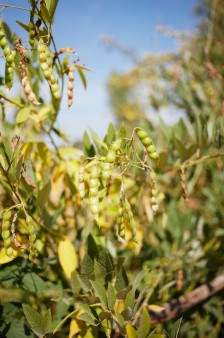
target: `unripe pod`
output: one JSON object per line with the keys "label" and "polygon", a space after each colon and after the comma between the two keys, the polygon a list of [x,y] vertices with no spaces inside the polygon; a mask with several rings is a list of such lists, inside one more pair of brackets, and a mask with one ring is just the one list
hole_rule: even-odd
{"label": "unripe pod", "polygon": [[152,153],[156,152],[156,147],[153,145],[151,145],[146,148],[147,152],[151,154]]}
{"label": "unripe pod", "polygon": [[118,138],[120,139],[115,140],[112,144],[110,148],[112,151],[117,152],[121,147],[122,142],[122,138]]}
{"label": "unripe pod", "polygon": [[159,160],[159,154],[156,152],[152,152],[154,153],[150,153],[150,155],[149,155],[151,159],[155,160],[155,161]]}
{"label": "unripe pod", "polygon": [[[94,216],[95,220],[98,221],[99,207],[98,187],[99,186],[98,175],[98,169],[97,165],[93,165],[91,168],[89,185],[90,189],[89,194],[89,199],[91,211]],[[91,194],[90,192],[91,190]]]}
{"label": "unripe pod", "polygon": [[103,184],[106,185],[108,180],[112,174],[113,168],[114,168],[114,164],[116,160],[116,154],[121,147],[122,142],[122,138],[118,138],[120,139],[115,140],[111,145],[105,160],[105,162],[102,169],[102,176]]}
{"label": "unripe pod", "polygon": [[[0,20],[0,45],[3,50],[5,58],[6,58],[5,71],[5,86],[7,90],[10,90],[13,84],[13,78],[15,66],[14,60],[15,58],[15,52],[10,50],[5,34],[2,22]],[[10,67],[10,71],[9,69]]]}
{"label": "unripe pod", "polygon": [[152,209],[154,213],[158,210],[158,205],[157,196],[158,194],[156,184],[156,175],[154,171],[152,171],[150,176],[151,180],[151,184],[152,190],[151,189],[152,196],[151,201]]}
{"label": "unripe pod", "polygon": [[31,12],[31,14],[30,21],[28,25],[29,29],[29,43],[31,47],[34,47],[35,41],[34,36],[35,38],[36,33],[35,30],[35,26],[33,20],[33,16]]}
{"label": "unripe pod", "polygon": [[78,190],[81,201],[85,196],[85,191],[84,176],[84,168],[81,164],[79,171],[79,177]]}
{"label": "unripe pod", "polygon": [[35,230],[32,219],[31,217],[27,215],[26,219],[27,229],[28,227],[29,239],[29,244],[30,244],[29,248],[30,252],[29,255],[29,259],[32,260],[36,257],[37,253],[36,248],[36,237]]}
{"label": "unripe pod", "polygon": [[159,154],[157,153],[155,145],[154,146],[153,142],[146,131],[139,127],[135,129],[136,133],[138,137],[142,143],[146,148],[147,153],[149,157],[153,160],[157,162],[159,159]]}
{"label": "unripe pod", "polygon": [[125,237],[125,231],[124,214],[124,201],[122,197],[120,200],[120,201],[118,209],[118,216],[117,220],[118,228],[118,235],[122,238],[124,239]]}
{"label": "unripe pod", "polygon": [[60,93],[59,87],[55,76],[53,72],[52,64],[52,60],[51,53],[48,47],[43,43],[43,39],[40,39],[39,41],[38,48],[40,64],[41,68],[43,72],[44,76],[48,82],[50,86],[51,91],[53,96],[56,100],[59,100],[61,96]]}
{"label": "unripe pod", "polygon": [[3,239],[6,255],[10,257],[13,257],[13,250],[11,246],[12,244],[12,240],[10,230],[10,223],[12,215],[12,214],[11,210],[6,210],[8,211],[4,212],[2,222],[2,232],[1,234]]}
{"label": "unripe pod", "polygon": [[136,233],[135,228],[134,216],[133,215],[130,204],[126,196],[125,195],[124,206],[124,207],[127,213],[128,217],[128,224],[132,233],[132,236],[135,238]]}

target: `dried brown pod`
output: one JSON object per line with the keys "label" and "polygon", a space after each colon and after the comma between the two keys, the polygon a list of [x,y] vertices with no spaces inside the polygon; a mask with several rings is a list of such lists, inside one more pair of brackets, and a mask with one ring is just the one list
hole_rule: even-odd
{"label": "dried brown pod", "polygon": [[186,185],[186,181],[185,168],[183,167],[182,166],[180,170],[181,184],[183,197],[186,203],[188,200],[188,195]]}
{"label": "dried brown pod", "polygon": [[39,101],[38,103],[36,96],[32,90],[29,82],[28,75],[27,66],[25,62],[21,61],[20,60],[19,67],[19,73],[22,85],[27,96],[30,102],[31,102],[34,104],[39,105],[40,103]]}
{"label": "dried brown pod", "polygon": [[73,96],[74,80],[74,74],[75,66],[75,62],[73,61],[70,66],[69,68],[68,79],[68,86],[67,90],[68,102],[68,107],[70,107],[72,105],[73,101]]}
{"label": "dried brown pod", "polygon": [[15,47],[16,49],[19,53],[23,62],[25,63],[27,62],[26,57],[26,49],[23,45],[22,47],[21,41],[20,39],[16,39],[15,42]]}
{"label": "dried brown pod", "polygon": [[59,48],[61,49],[55,54],[59,55],[65,53],[76,53],[76,52],[73,48],[67,47],[63,48]]}

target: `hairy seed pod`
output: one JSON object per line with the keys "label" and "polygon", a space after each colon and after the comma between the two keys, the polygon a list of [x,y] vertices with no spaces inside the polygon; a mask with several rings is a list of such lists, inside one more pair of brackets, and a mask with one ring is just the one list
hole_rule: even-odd
{"label": "hairy seed pod", "polygon": [[19,53],[21,57],[22,62],[26,64],[27,63],[26,54],[26,49],[25,47],[21,45],[21,41],[18,39],[16,39],[15,42],[15,47],[16,49]]}
{"label": "hairy seed pod", "polygon": [[133,237],[135,238],[136,233],[135,228],[136,228],[135,226],[134,217],[132,211],[131,206],[126,196],[125,195],[124,202],[124,208],[127,213],[128,219],[128,225],[131,231]]}
{"label": "hairy seed pod", "polygon": [[138,127],[135,130],[137,135],[141,142],[145,147],[148,155],[150,158],[156,162],[158,162],[159,158],[159,154],[157,153],[156,148],[152,140],[149,136],[147,132],[143,129]]}
{"label": "hairy seed pod", "polygon": [[29,236],[29,259],[32,260],[37,256],[36,245],[36,238],[35,229],[31,217],[27,215],[26,220],[27,227]]}
{"label": "hairy seed pod", "polygon": [[68,79],[68,86],[67,90],[68,102],[68,107],[70,107],[72,105],[73,101],[73,96],[74,80],[74,74],[75,66],[75,62],[73,61],[70,66],[69,68]]}
{"label": "hairy seed pod", "polygon": [[116,159],[116,155],[118,151],[121,147],[122,142],[122,138],[120,138],[118,139],[112,143],[110,147],[104,163],[103,165],[102,172],[102,180],[104,185],[106,185],[109,178],[111,177],[114,166],[115,161]]}
{"label": "hairy seed pod", "polygon": [[98,173],[98,169],[97,165],[93,165],[91,168],[89,184],[89,197],[90,207],[96,221],[98,221],[99,207],[98,187],[99,186]]}
{"label": "hairy seed pod", "polygon": [[79,169],[79,175],[78,190],[79,196],[82,201],[85,196],[85,190],[84,175],[84,167],[82,164]]}
{"label": "hairy seed pod", "polygon": [[121,238],[125,239],[125,230],[124,213],[124,199],[122,198],[120,198],[120,200],[118,208],[118,215],[117,220],[118,230],[118,234]]}
{"label": "hairy seed pod", "polygon": [[10,230],[10,226],[12,214],[11,210],[8,210],[4,212],[2,220],[2,230],[1,234],[3,239],[5,251],[7,256],[9,256],[11,259],[13,256],[12,240]]}
{"label": "hairy seed pod", "polygon": [[151,189],[152,187],[151,191],[152,195],[151,201],[152,209],[154,213],[157,212],[158,208],[158,202],[157,197],[158,195],[156,183],[156,175],[154,171],[152,171],[150,176],[151,180]]}
{"label": "hairy seed pod", "polygon": [[61,96],[60,93],[59,87],[52,67],[52,60],[51,53],[47,45],[44,44],[43,39],[40,39],[38,45],[39,58],[40,62],[40,66],[45,78],[48,82],[53,96],[56,100],[59,100]]}
{"label": "hairy seed pod", "polygon": [[37,100],[36,96],[32,90],[29,81],[28,76],[27,65],[22,61],[20,61],[19,66],[19,72],[22,85],[27,96],[30,102],[31,102],[36,105],[38,105],[40,104]]}

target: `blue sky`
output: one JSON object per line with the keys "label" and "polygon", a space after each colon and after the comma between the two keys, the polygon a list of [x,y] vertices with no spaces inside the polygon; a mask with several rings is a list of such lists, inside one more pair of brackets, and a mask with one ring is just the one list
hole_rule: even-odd
{"label": "blue sky", "polygon": [[[141,55],[147,52],[154,53],[161,53],[178,48],[173,41],[159,33],[156,29],[156,25],[160,24],[182,30],[195,31],[198,18],[193,13],[193,9],[199,1],[195,0],[137,0],[83,0],[79,1],[67,0],[59,0],[53,31],[58,49],[62,47],[73,47],[77,51],[82,63],[94,72],[87,74],[88,89],[84,90],[77,76],[74,92],[74,105],[68,110],[66,106],[66,100],[63,100],[62,107],[59,118],[59,125],[74,139],[78,139],[89,126],[98,132],[100,136],[104,136],[108,124],[113,118],[109,104],[108,94],[106,88],[106,81],[112,71],[127,71],[133,64],[128,58],[115,51],[108,52],[100,40],[100,36],[105,35],[111,36],[126,48],[134,48]],[[29,16],[26,12],[8,8],[1,13],[6,22],[18,30],[17,24],[12,24],[17,20],[28,22]],[[13,6],[29,7],[26,0],[17,1],[9,0],[5,2]],[[25,31],[19,30],[21,37],[27,38]]]}

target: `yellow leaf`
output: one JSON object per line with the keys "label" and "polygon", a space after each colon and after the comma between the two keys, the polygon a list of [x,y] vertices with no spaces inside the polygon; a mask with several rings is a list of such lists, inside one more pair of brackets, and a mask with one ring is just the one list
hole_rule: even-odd
{"label": "yellow leaf", "polygon": [[126,329],[127,337],[130,338],[137,338],[137,333],[134,327],[129,323],[126,325]]}
{"label": "yellow leaf", "polygon": [[10,257],[6,255],[5,250],[5,248],[2,248],[0,252],[0,265],[3,264],[5,264],[10,262],[14,260],[18,255],[18,251],[13,249],[13,256],[15,257],[11,258]]}
{"label": "yellow leaf", "polygon": [[148,306],[149,310],[153,311],[154,312],[160,312],[164,310],[164,307],[159,306],[154,304],[152,304]]}
{"label": "yellow leaf", "polygon": [[72,243],[69,238],[65,236],[60,241],[58,247],[58,251],[59,261],[62,268],[67,278],[70,279],[71,275],[72,272],[77,268],[78,262],[78,261],[75,249]]}
{"label": "yellow leaf", "polygon": [[76,314],[72,319],[70,323],[69,338],[73,338],[74,336],[75,335],[80,332],[84,324],[84,322],[83,321],[78,319],[79,314],[83,313],[83,310],[78,310]]}

